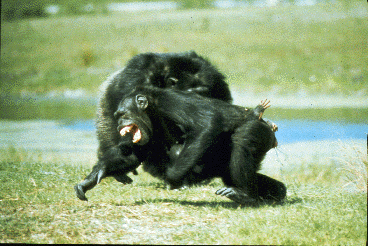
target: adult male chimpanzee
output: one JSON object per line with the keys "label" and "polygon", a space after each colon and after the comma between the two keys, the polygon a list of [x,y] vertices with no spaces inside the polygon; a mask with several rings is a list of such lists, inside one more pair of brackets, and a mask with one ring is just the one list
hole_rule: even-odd
{"label": "adult male chimpanzee", "polygon": [[[116,110],[121,99],[139,85],[151,85],[162,88],[171,88],[198,93],[202,96],[216,98],[228,102],[232,101],[230,90],[224,80],[224,76],[214,67],[210,63],[194,52],[187,52],[183,53],[166,53],[162,54],[150,53],[140,54],[134,57],[128,62],[126,67],[114,74],[104,82],[101,88],[101,94],[97,112],[97,137],[99,142],[98,155],[98,162],[93,168],[92,172],[80,183],[75,186],[75,190],[78,198],[86,201],[85,192],[93,188],[103,177],[112,176],[118,181],[124,183],[131,183],[132,181],[126,174],[126,164],[139,166],[139,161],[135,157],[127,154],[128,149],[118,147],[121,142],[121,137],[116,130],[118,123],[114,116]],[[181,133],[180,129],[174,126],[169,122],[162,122],[162,126],[169,128],[173,131],[177,131]],[[166,143],[171,142],[166,139]]]}
{"label": "adult male chimpanzee", "polygon": [[[277,146],[277,141],[275,135],[276,126],[271,122],[266,122],[262,119],[262,115],[269,102],[262,102],[254,110],[230,104],[220,100],[207,98],[192,93],[149,87],[139,87],[121,101],[115,115],[118,119],[119,125],[117,129],[121,136],[121,145],[125,150],[130,149],[126,154],[142,161],[144,170],[155,176],[163,179],[174,188],[197,183],[220,176],[227,187],[216,192],[219,195],[223,195],[239,203],[255,202],[261,200],[281,201],[286,195],[286,188],[284,184],[267,176],[258,173],[262,159],[270,149]],[[174,135],[177,131],[166,127],[162,122],[169,122],[182,130],[182,135]],[[136,167],[138,162],[125,165],[126,171]],[[184,138],[183,143],[179,148],[175,146],[175,141],[180,141],[180,138]],[[174,153],[171,148],[175,148]]]}

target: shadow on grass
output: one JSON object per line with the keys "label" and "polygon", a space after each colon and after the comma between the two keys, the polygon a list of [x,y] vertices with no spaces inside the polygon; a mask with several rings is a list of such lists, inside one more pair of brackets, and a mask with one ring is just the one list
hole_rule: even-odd
{"label": "shadow on grass", "polygon": [[257,203],[238,204],[238,203],[228,200],[230,201],[219,201],[221,202],[213,201],[194,201],[171,199],[160,199],[157,198],[153,199],[147,199],[135,202],[135,205],[143,205],[149,203],[168,203],[179,204],[185,206],[207,207],[216,208],[220,208],[218,207],[230,209],[245,208],[257,208],[265,206],[278,206],[297,203],[302,201],[300,200],[302,199],[296,199],[288,200],[284,202],[264,201]]}
{"label": "shadow on grass", "polygon": [[287,199],[284,203],[285,205],[289,205],[298,203],[302,203],[304,201],[302,200],[304,199],[300,198],[295,197],[297,198]]}

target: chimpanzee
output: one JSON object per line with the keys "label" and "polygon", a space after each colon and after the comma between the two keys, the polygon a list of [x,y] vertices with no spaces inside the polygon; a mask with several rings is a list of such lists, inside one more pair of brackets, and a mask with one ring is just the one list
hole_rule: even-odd
{"label": "chimpanzee", "polygon": [[[181,53],[148,53],[140,54],[132,58],[127,64],[125,68],[117,72],[104,82],[100,89],[101,93],[98,107],[96,124],[97,128],[97,136],[99,143],[98,154],[98,162],[93,168],[92,172],[80,183],[74,187],[78,198],[86,201],[85,192],[93,188],[103,177],[112,176],[118,181],[124,183],[132,183],[131,178],[126,175],[127,165],[132,166],[138,166],[141,160],[137,159],[135,155],[128,155],[129,148],[125,147],[118,147],[121,142],[121,137],[116,130],[118,126],[118,122],[114,115],[122,98],[132,91],[137,85],[150,85],[162,88],[170,88],[197,93],[205,97],[216,98],[230,103],[232,99],[228,86],[224,80],[224,76],[209,62],[192,51]],[[170,128],[173,135],[181,134],[182,130],[168,121],[162,123],[162,127]],[[165,139],[166,144],[172,143],[175,144],[172,139]],[[135,169],[127,168],[136,174]],[[177,144],[175,146],[181,146]]]}
{"label": "chimpanzee", "polygon": [[[239,203],[255,202],[261,200],[282,201],[286,195],[286,188],[284,184],[267,176],[258,173],[262,161],[266,153],[272,148],[278,146],[274,131],[278,128],[274,123],[263,121],[262,116],[265,109],[269,107],[267,100],[258,105],[255,109],[248,109],[215,99],[205,98],[196,94],[180,91],[140,86],[122,100],[115,114],[119,124],[117,128],[121,136],[121,145],[126,149],[131,149],[126,154],[142,161],[144,170],[155,176],[163,179],[173,188],[195,184],[220,176],[227,188],[218,190],[216,194],[225,196]],[[176,135],[177,129],[173,130],[165,126],[162,122],[169,122],[181,129],[182,134]],[[178,148],[174,141],[180,142],[180,138],[184,139]],[[132,165],[126,165],[127,170],[136,166]]]}

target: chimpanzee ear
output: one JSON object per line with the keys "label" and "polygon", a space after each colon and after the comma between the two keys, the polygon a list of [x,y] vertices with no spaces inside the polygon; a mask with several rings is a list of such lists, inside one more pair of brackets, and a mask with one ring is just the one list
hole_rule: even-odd
{"label": "chimpanzee ear", "polygon": [[148,106],[148,101],[147,97],[141,94],[138,94],[136,97],[136,103],[138,108],[142,109],[146,109]]}

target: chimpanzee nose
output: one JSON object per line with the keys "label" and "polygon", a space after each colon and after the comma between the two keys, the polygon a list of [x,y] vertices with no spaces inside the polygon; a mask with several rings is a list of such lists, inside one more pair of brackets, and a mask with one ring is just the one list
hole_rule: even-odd
{"label": "chimpanzee nose", "polygon": [[124,114],[119,108],[114,114],[114,117],[117,118],[118,118]]}

